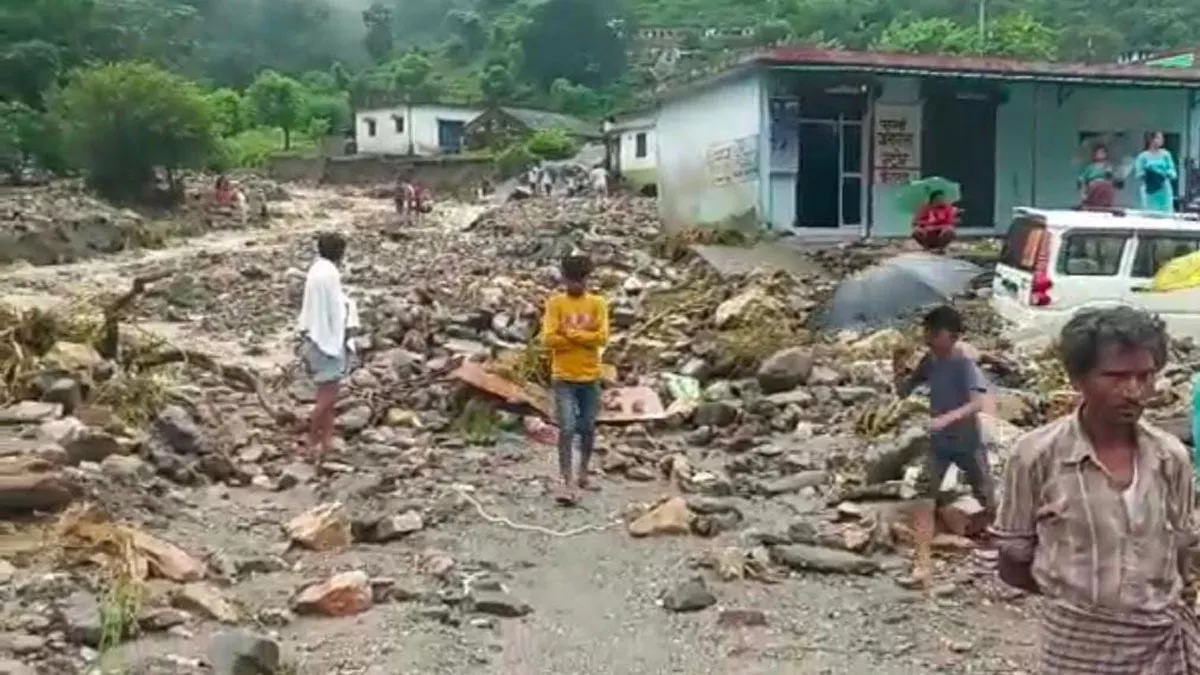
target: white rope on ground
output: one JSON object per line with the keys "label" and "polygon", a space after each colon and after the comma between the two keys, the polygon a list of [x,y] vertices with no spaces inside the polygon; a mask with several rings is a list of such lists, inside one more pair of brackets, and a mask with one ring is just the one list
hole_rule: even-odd
{"label": "white rope on ground", "polygon": [[517,523],[504,516],[493,515],[486,512],[480,502],[463,490],[459,489],[455,491],[472,505],[481,518],[490,523],[503,525],[517,531],[537,532],[550,536],[562,538],[574,536],[592,531],[601,532],[621,523],[620,519],[614,516],[609,522],[602,524],[592,524],[562,531],[555,530],[532,524]]}

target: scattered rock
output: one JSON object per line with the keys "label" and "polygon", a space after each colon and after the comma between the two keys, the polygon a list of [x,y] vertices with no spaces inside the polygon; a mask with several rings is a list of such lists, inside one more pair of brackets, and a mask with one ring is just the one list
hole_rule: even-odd
{"label": "scattered rock", "polygon": [[415,511],[408,511],[400,515],[383,518],[375,527],[375,541],[386,542],[402,538],[419,531],[425,527],[424,519],[420,513]]}
{"label": "scattered rock", "polygon": [[157,435],[176,453],[187,455],[199,454],[202,447],[202,432],[189,412],[179,406],[171,405],[163,409],[154,421],[153,428]]}
{"label": "scattered rock", "polygon": [[693,515],[688,509],[686,501],[680,497],[674,497],[662,502],[629,524],[628,531],[632,536],[639,537],[658,535],[671,535],[686,534],[690,532]]}
{"label": "scattered rock", "polygon": [[100,604],[92,594],[85,591],[76,591],[68,596],[60,605],[57,612],[58,619],[69,642],[94,647],[99,646],[103,632]]}
{"label": "scattered rock", "polygon": [[234,630],[219,632],[213,639],[208,650],[208,661],[212,668],[213,675],[278,675],[280,671],[281,650],[279,644],[269,637],[243,630]]}
{"label": "scattered rock", "polygon": [[315,551],[325,551],[341,549],[349,546],[352,542],[351,525],[340,503],[335,502],[321,505],[291,520],[285,527],[291,542]]}
{"label": "scattered rock", "polygon": [[795,570],[842,574],[869,575],[879,571],[879,565],[876,561],[850,552],[805,544],[791,544],[772,547],[770,551],[772,561]]}
{"label": "scattered rock", "polygon": [[664,609],[675,612],[688,612],[699,611],[716,604],[717,600],[708,588],[703,577],[696,576],[676,585],[665,593],[661,599]]}
{"label": "scattered rock", "polygon": [[720,612],[717,622],[717,626],[742,628],[747,627],[759,627],[767,625],[767,619],[766,615],[762,610],[752,609],[725,609]]}
{"label": "scattered rock", "polygon": [[515,618],[527,615],[533,611],[531,606],[507,593],[501,591],[480,592],[472,598],[472,606],[476,612],[506,618]]}
{"label": "scattered rock", "polygon": [[305,587],[293,601],[292,608],[298,615],[323,615],[331,617],[347,616],[360,613],[370,608],[373,604],[373,594],[368,574],[361,571],[352,571],[337,574],[322,582]]}
{"label": "scattered rock", "polygon": [[806,471],[786,476],[762,484],[762,491],[769,495],[778,495],[798,492],[806,488],[817,487],[826,483],[829,479],[829,474],[824,471]]}
{"label": "scattered rock", "polygon": [[205,618],[214,620],[229,624],[237,624],[240,620],[240,614],[236,607],[225,597],[221,590],[210,584],[202,582],[193,582],[185,585],[173,598],[173,603],[177,608],[197,614]]}
{"label": "scattered rock", "polygon": [[813,368],[813,354],[810,349],[803,347],[791,347],[775,353],[762,362],[757,374],[757,380],[762,391],[767,395],[790,390],[806,382]]}
{"label": "scattered rock", "polygon": [[26,400],[0,409],[0,426],[7,425],[15,425],[36,424],[61,417],[63,413],[63,405],[56,403]]}

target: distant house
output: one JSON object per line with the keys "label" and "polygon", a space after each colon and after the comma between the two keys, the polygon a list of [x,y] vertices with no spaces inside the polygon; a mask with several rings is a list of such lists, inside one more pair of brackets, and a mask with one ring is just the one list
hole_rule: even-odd
{"label": "distant house", "polygon": [[600,141],[602,136],[599,126],[572,116],[553,112],[532,109],[509,107],[491,107],[470,122],[465,129],[467,147],[473,149],[502,147],[538,131],[558,129],[565,132],[579,142]]}
{"label": "distant house", "polygon": [[612,171],[637,188],[656,183],[657,152],[656,125],[655,111],[645,111],[621,116],[613,120],[608,132],[610,167]]}
{"label": "distant house", "polygon": [[465,127],[483,112],[480,108],[448,105],[426,104],[400,104],[390,107],[375,107],[355,111],[355,137],[358,153],[363,154],[428,156],[459,153],[464,149]]}

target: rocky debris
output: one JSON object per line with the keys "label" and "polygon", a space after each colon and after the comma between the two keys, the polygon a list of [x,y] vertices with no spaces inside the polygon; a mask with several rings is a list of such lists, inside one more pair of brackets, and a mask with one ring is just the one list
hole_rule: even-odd
{"label": "rocky debris", "polygon": [[471,599],[472,607],[476,612],[505,618],[516,618],[524,616],[532,612],[532,607],[524,602],[503,591],[485,591],[474,594]]}
{"label": "rocky debris", "polygon": [[791,347],[775,353],[764,360],[758,370],[757,379],[760,389],[766,394],[773,394],[788,391],[806,382],[813,369],[813,354],[811,350],[803,347]]}
{"label": "rocky debris", "polygon": [[349,546],[353,541],[351,524],[341,503],[336,502],[321,505],[294,518],[286,524],[285,529],[291,542],[314,551],[325,551],[341,549]]}
{"label": "rocky debris", "polygon": [[688,508],[686,500],[680,497],[672,497],[652,507],[648,511],[628,524],[628,532],[635,537],[688,534],[690,532],[694,516]]}
{"label": "rocky debris", "polygon": [[209,647],[207,660],[212,669],[213,675],[279,675],[281,666],[281,650],[279,644],[270,637],[244,630],[221,631],[215,635]]}
{"label": "rocky debris", "polygon": [[703,577],[695,576],[674,586],[665,593],[661,599],[662,606],[666,609],[673,612],[690,612],[699,611],[716,604],[717,599],[709,589]]}
{"label": "rocky debris", "polygon": [[171,450],[177,453],[187,455],[194,455],[200,453],[202,446],[202,433],[198,425],[189,412],[180,406],[172,405],[163,409],[154,421],[153,431],[167,446]]}
{"label": "rocky debris", "polygon": [[102,616],[100,603],[94,595],[86,591],[75,591],[61,602],[57,609],[57,620],[69,642],[94,647],[99,646],[103,632]]}
{"label": "rocky debris", "polygon": [[808,571],[837,574],[868,575],[876,573],[881,569],[879,563],[871,559],[846,551],[805,544],[787,544],[770,548],[771,559],[776,563],[797,571]]}
{"label": "rocky debris", "polygon": [[228,624],[237,624],[241,618],[240,613],[236,607],[225,595],[221,590],[211,584],[203,582],[196,582],[184,585],[173,598],[173,604],[178,608],[198,615],[204,618],[214,620]]}
{"label": "rocky debris", "polygon": [[295,613],[301,615],[312,615],[317,614],[332,617],[348,616],[366,611],[373,605],[374,596],[368,575],[360,570],[335,574],[326,580],[303,588],[294,599],[291,606]]}
{"label": "rocky debris", "polygon": [[382,543],[402,538],[424,529],[425,523],[420,513],[415,511],[408,511],[402,514],[395,516],[386,517],[375,524],[373,535],[371,540]]}
{"label": "rocky debris", "polygon": [[738,628],[761,627],[767,625],[767,616],[762,610],[752,609],[723,609],[718,616],[717,625],[723,627]]}
{"label": "rocky debris", "polygon": [[83,483],[74,475],[57,469],[53,463],[34,456],[20,456],[0,459],[0,511],[24,512],[57,510],[73,502],[84,493]]}
{"label": "rocky debris", "polygon": [[0,675],[37,675],[37,671],[32,667],[24,664],[18,661],[4,658],[0,658]]}

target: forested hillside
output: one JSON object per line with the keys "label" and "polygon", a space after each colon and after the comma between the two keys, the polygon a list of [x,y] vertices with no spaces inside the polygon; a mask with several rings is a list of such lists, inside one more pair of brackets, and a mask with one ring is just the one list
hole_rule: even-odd
{"label": "forested hillside", "polygon": [[[141,183],[156,167],[253,165],[278,148],[304,148],[323,135],[348,130],[351,104],[382,100],[501,102],[544,107],[593,118],[630,103],[651,87],[764,44],[791,41],[846,47],[944,53],[984,53],[1033,58],[1109,61],[1128,50],[1157,50],[1187,45],[1200,31],[1200,3],[1190,0],[991,0],[986,6],[986,30],[979,31],[979,4],[956,0],[267,0],[6,0],[0,4],[0,167],[13,172],[25,167],[83,170],[99,184]],[[651,28],[677,28],[668,38],[643,39]]]}

